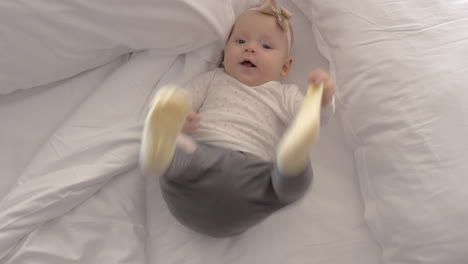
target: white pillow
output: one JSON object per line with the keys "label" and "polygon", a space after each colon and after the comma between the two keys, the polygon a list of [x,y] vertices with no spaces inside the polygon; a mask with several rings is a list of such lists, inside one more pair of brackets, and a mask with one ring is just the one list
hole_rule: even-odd
{"label": "white pillow", "polygon": [[168,55],[179,54],[194,50],[216,40],[225,38],[234,20],[231,1],[206,0],[202,1],[180,0],[114,0],[60,1],[52,0],[30,1],[2,0],[0,4],[0,35],[2,39],[0,43],[0,95],[16,90],[34,87],[69,77],[81,72],[104,64],[121,55],[132,51],[144,49],[153,49],[157,52]]}
{"label": "white pillow", "polygon": [[338,86],[338,108],[349,142],[354,151],[365,207],[366,220],[383,251],[382,263],[435,264],[460,264],[468,262],[468,106],[468,21],[467,17],[468,3],[464,1],[425,0],[401,1],[366,0],[354,1],[331,0],[292,0],[313,22],[321,38],[318,44],[323,54],[328,58]]}

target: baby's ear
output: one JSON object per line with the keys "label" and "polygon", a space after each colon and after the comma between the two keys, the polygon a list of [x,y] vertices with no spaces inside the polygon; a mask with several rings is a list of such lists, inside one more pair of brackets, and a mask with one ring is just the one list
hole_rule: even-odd
{"label": "baby's ear", "polygon": [[280,75],[282,77],[287,77],[292,66],[293,60],[293,58],[291,57],[287,57],[282,67],[282,69]]}

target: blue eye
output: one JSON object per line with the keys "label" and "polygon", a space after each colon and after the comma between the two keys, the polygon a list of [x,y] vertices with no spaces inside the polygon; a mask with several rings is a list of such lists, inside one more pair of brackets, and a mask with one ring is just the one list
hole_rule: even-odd
{"label": "blue eye", "polygon": [[271,49],[271,47],[269,46],[270,45],[264,44],[261,46],[265,49]]}
{"label": "blue eye", "polygon": [[244,44],[245,42],[246,41],[241,39],[236,41],[238,44]]}

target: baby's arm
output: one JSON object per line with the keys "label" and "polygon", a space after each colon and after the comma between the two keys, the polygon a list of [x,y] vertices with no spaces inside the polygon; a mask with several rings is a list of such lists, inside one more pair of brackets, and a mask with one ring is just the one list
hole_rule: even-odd
{"label": "baby's arm", "polygon": [[192,108],[187,115],[185,122],[182,129],[182,132],[187,135],[191,135],[195,133],[200,127],[201,115],[198,113],[203,104],[204,100],[205,100],[209,85],[213,77],[213,71],[204,74],[190,81],[185,87],[185,88],[189,94],[191,100]]}
{"label": "baby's arm", "polygon": [[330,75],[326,72],[320,69],[313,71],[309,73],[308,79],[309,83],[313,83],[317,86],[319,86],[322,82],[324,85],[323,89],[322,102],[322,109],[327,107],[332,104],[334,105],[334,101],[335,85],[333,80]]}
{"label": "baby's arm", "polygon": [[333,80],[330,75],[326,72],[320,69],[310,72],[309,75],[309,82],[313,83],[317,86],[323,83],[322,107],[321,110],[321,124],[322,126],[328,123],[333,116],[335,112],[335,95],[334,97],[335,89],[335,85]]}
{"label": "baby's arm", "polygon": [[[333,97],[330,103],[326,106],[322,105],[320,113],[320,125],[323,126],[327,124],[331,119],[333,116],[335,112],[335,102],[334,97]],[[301,91],[298,90],[300,89],[295,89],[294,91],[290,91],[293,93],[292,98],[293,96],[292,111],[292,117],[295,117],[300,110],[304,100],[304,96]]]}
{"label": "baby's arm", "polygon": [[[322,127],[329,122],[333,116],[335,112],[335,99],[334,95],[335,87],[334,83],[329,74],[321,70],[315,70],[309,74],[309,82],[313,82],[317,87],[322,83],[324,84],[321,105],[320,117],[321,122],[320,123]],[[292,89],[290,92],[292,99],[293,97],[292,110],[292,115],[295,116],[299,111],[302,105],[304,99],[304,95],[297,89]]]}
{"label": "baby's arm", "polygon": [[193,134],[199,129],[200,125],[201,116],[196,112],[195,112],[192,110],[191,109],[187,115],[185,122],[182,128],[182,133],[186,134],[187,135],[191,135]]}
{"label": "baby's arm", "polygon": [[327,106],[323,106],[323,104],[322,103],[321,114],[321,126],[323,126],[327,124],[332,118],[334,115],[336,107],[335,106],[335,97],[333,96],[331,101]]}

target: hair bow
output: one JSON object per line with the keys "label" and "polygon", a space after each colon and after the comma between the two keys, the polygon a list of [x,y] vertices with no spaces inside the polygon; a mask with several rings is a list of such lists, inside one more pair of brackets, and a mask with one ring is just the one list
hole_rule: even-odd
{"label": "hair bow", "polygon": [[289,31],[289,21],[292,16],[292,15],[288,10],[281,6],[280,7],[276,7],[276,1],[273,0],[273,4],[271,0],[264,0],[262,4],[258,7],[258,11],[259,11],[266,14],[271,15],[276,17],[278,23],[285,32]]}

